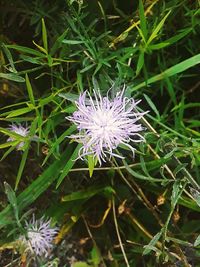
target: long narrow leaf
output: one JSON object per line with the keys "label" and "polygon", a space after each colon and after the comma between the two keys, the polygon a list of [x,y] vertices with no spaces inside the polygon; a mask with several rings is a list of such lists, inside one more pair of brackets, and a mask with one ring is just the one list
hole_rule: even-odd
{"label": "long narrow leaf", "polygon": [[17,50],[21,52],[33,55],[40,57],[44,57],[44,53],[43,55],[42,53],[38,51],[27,47],[16,45],[6,45],[6,47]]}
{"label": "long narrow leaf", "polygon": [[142,0],[139,0],[139,8],[140,24],[141,30],[146,41],[147,35],[147,26],[146,19],[144,11],[144,8]]}
{"label": "long narrow leaf", "polygon": [[156,38],[158,33],[161,29],[164,24],[165,21],[169,15],[171,11],[169,11],[165,16],[156,27],[153,32],[149,38],[147,42],[147,46],[148,45]]}
{"label": "long narrow leaf", "polygon": [[[62,169],[65,165],[67,160],[68,160],[69,156],[72,147],[70,145],[62,155],[59,160],[57,160],[36,179],[17,197],[17,201],[20,211],[32,204],[41,194],[47,190],[47,189],[57,178]],[[8,205],[4,210],[0,212],[0,229],[6,225],[6,224],[11,223],[10,218],[12,218],[12,210],[10,205]]]}
{"label": "long narrow leaf", "polygon": [[75,162],[76,157],[77,159],[79,149],[80,149],[81,144],[79,144],[76,148],[68,161],[66,161],[66,164],[62,172],[62,173],[59,178],[57,183],[56,188],[58,188],[61,183],[68,173],[73,166]]}
{"label": "long narrow leaf", "polygon": [[0,78],[5,78],[3,79],[11,80],[17,82],[23,82],[26,80],[24,78],[18,75],[13,73],[9,74],[5,73],[0,73]]}
{"label": "long narrow leaf", "polygon": [[[30,138],[25,145],[25,150],[22,157],[18,171],[15,185],[15,191],[17,188],[19,183],[22,176],[22,175],[27,159],[30,146],[30,141],[31,143]],[[30,137],[34,136],[35,130],[36,130],[37,122],[37,117],[32,123],[30,131]]]}
{"label": "long narrow leaf", "polygon": [[42,34],[43,44],[46,51],[48,52],[48,45],[47,36],[47,32],[44,19],[42,17]]}
{"label": "long narrow leaf", "polygon": [[34,99],[32,87],[28,76],[27,73],[25,79],[26,77],[26,84],[29,97],[31,102],[34,107],[35,105],[35,99]]}
{"label": "long narrow leaf", "polygon": [[141,88],[158,81],[164,79],[166,78],[164,77],[169,77],[175,75],[184,71],[198,64],[200,64],[200,54],[198,54],[194,56],[179,63],[169,68],[161,73],[150,78],[148,80],[141,83],[134,87],[129,89],[131,93],[132,92],[139,90]]}

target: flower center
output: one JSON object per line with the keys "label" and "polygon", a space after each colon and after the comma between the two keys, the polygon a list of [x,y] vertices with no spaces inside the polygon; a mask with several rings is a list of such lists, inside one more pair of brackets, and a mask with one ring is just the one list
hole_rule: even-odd
{"label": "flower center", "polygon": [[33,243],[42,239],[43,239],[40,232],[34,231],[28,231],[28,237],[31,242],[32,240],[32,244]]}
{"label": "flower center", "polygon": [[110,137],[119,130],[116,124],[116,121],[112,113],[108,111],[97,110],[93,115],[93,119],[94,125],[91,130],[95,136],[98,136],[106,141],[110,135]]}

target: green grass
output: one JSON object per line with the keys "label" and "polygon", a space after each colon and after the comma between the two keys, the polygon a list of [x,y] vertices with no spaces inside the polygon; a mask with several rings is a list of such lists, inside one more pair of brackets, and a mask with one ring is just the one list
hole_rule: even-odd
{"label": "green grass", "polygon": [[[24,256],[16,240],[23,231],[24,221],[29,219],[33,211],[38,218],[43,215],[51,217],[54,224],[59,225],[60,231],[56,238],[51,260],[34,259],[27,255],[26,260],[27,266],[31,266],[35,260],[38,266],[47,266],[48,262],[55,266],[66,267],[70,266],[68,258],[74,256],[77,260],[73,267],[103,266],[110,267],[200,266],[200,226],[199,222],[200,202],[200,112],[199,74],[200,54],[199,49],[200,15],[199,2],[186,0],[154,1],[87,1],[2,1],[0,11],[3,32],[0,36],[1,47],[0,56],[0,170],[1,176],[0,249],[2,253],[1,266],[20,266],[20,262]],[[76,132],[76,128],[65,118],[76,110],[74,102],[84,90],[100,89],[104,96],[113,84],[113,95],[126,84],[126,96],[142,100],[139,105],[140,111],[150,110],[141,121],[145,128],[144,135],[146,142],[138,144],[135,160],[129,151],[119,149],[127,157],[123,160],[113,159],[101,166],[95,165],[91,158],[87,161],[76,160],[80,145],[70,140],[69,136]],[[10,123],[21,123],[30,127],[29,136],[24,138],[7,130]],[[75,244],[79,251],[67,251],[66,243]],[[22,141],[26,143],[21,151],[16,151],[15,147]],[[6,142],[9,136],[14,137],[16,141]]]}

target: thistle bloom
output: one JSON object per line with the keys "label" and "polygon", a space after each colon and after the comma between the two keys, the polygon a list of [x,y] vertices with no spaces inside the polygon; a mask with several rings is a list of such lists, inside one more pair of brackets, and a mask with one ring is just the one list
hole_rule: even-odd
{"label": "thistle bloom", "polygon": [[25,229],[27,233],[26,237],[24,236],[20,238],[25,246],[26,247],[30,250],[34,252],[37,256],[43,256],[47,257],[50,249],[52,249],[53,245],[52,243],[54,238],[58,231],[58,228],[51,228],[50,224],[52,219],[46,220],[44,220],[43,216],[40,220],[36,220],[34,214],[32,220],[28,223],[27,221],[26,224]]}
{"label": "thistle bloom", "polygon": [[[86,92],[80,95],[79,99],[75,102],[77,109],[68,119],[76,124],[79,132],[77,135],[71,135],[70,137],[75,139],[78,142],[83,144],[79,151],[79,158],[82,158],[87,155],[92,155],[98,159],[99,163],[105,162],[108,156],[115,156],[122,159],[123,157],[113,152],[120,144],[132,151],[134,157],[134,147],[130,146],[130,142],[139,142],[144,141],[144,137],[140,133],[144,128],[136,122],[141,119],[146,112],[141,113],[136,110],[136,106],[140,101],[135,102],[133,98],[124,97],[124,90],[117,93],[113,99],[109,99],[108,94],[105,98],[101,96],[100,92],[94,92],[95,99],[93,100],[90,94]],[[85,96],[88,95],[88,98]]]}
{"label": "thistle bloom", "polygon": [[[10,130],[12,132],[13,132],[24,137],[26,137],[29,133],[29,128],[25,127],[27,128],[24,127],[20,124],[16,125],[18,124],[13,124],[7,129]],[[17,145],[17,150],[19,150],[24,146],[24,142],[23,141],[21,142]],[[14,141],[15,141],[15,138],[13,137],[9,137],[7,140],[7,142]]]}

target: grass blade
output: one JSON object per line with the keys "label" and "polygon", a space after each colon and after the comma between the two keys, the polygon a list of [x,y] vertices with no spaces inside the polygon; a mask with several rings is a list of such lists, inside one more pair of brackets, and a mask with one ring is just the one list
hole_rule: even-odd
{"label": "grass blade", "polygon": [[129,89],[131,93],[132,92],[139,90],[141,88],[156,82],[162,80],[166,78],[164,77],[170,77],[177,74],[182,72],[198,64],[200,64],[200,54],[198,54],[194,56],[179,63],[169,68],[161,73],[150,78],[148,80],[141,83],[134,87]]}
{"label": "grass blade", "polygon": [[156,27],[153,32],[149,38],[147,42],[147,46],[148,45],[156,38],[158,33],[161,29],[164,24],[165,21],[169,15],[171,11],[169,11],[165,16]]}
{"label": "grass blade", "polygon": [[26,80],[24,78],[18,75],[13,73],[11,74],[4,73],[0,73],[0,78],[1,78],[17,82],[23,82]]}
{"label": "grass blade", "polygon": [[44,19],[42,17],[42,35],[43,43],[44,47],[48,54],[48,45],[47,36],[47,32]]}
{"label": "grass blade", "polygon": [[33,106],[35,106],[35,101],[32,88],[28,75],[26,73],[26,77],[25,75],[27,89],[30,100]]}
{"label": "grass blade", "polygon": [[78,152],[81,146],[81,144],[79,144],[76,148],[71,156],[67,162],[63,170],[62,169],[62,173],[58,179],[58,181],[56,187],[57,189],[61,183],[66,176],[70,170],[73,166],[78,155]]}
{"label": "grass blade", "polygon": [[[18,206],[20,210],[21,211],[26,208],[34,202],[42,193],[46,191],[49,186],[56,180],[60,172],[65,165],[66,161],[69,157],[69,153],[71,152],[72,146],[71,146],[66,149],[66,150],[61,156],[59,160],[57,160],[51,165],[36,179],[17,197],[17,200]],[[12,219],[12,210],[10,205],[8,205],[4,210],[0,212],[0,228],[4,227],[4,226],[10,222],[10,216]]]}
{"label": "grass blade", "polygon": [[147,30],[147,26],[146,19],[144,11],[144,8],[142,0],[139,0],[139,8],[140,24],[141,30],[143,34],[145,41],[147,38],[147,32],[148,34]]}

